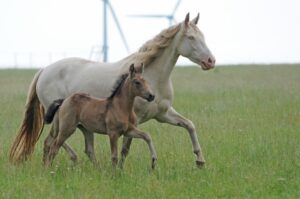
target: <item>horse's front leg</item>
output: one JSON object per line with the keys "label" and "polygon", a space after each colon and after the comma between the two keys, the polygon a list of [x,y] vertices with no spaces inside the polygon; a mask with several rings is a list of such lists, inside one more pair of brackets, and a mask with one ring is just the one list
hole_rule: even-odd
{"label": "horse's front leg", "polygon": [[164,123],[168,123],[176,126],[180,126],[186,129],[188,132],[190,136],[191,142],[192,140],[193,151],[196,155],[196,164],[199,168],[200,167],[204,166],[205,162],[200,145],[198,140],[196,131],[193,122],[185,118],[178,113],[176,111],[173,107],[170,107],[167,112],[166,112],[163,114],[156,117],[155,119],[160,122]]}
{"label": "horse's front leg", "polygon": [[153,144],[151,137],[151,136],[141,131],[134,127],[124,135],[127,137],[132,138],[136,138],[143,139],[148,145],[151,156],[151,168],[154,169],[156,165],[157,157],[156,151]]}

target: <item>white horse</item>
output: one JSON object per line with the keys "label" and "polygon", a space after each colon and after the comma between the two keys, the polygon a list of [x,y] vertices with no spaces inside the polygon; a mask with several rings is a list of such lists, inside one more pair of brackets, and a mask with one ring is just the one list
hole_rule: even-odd
{"label": "white horse", "polygon": [[[152,39],[145,43],[138,51],[119,61],[114,63],[100,63],[77,58],[69,58],[56,62],[41,70],[35,76],[30,87],[26,104],[25,115],[21,126],[10,152],[10,160],[13,162],[19,162],[25,160],[32,154],[35,145],[42,131],[44,125],[43,120],[44,112],[54,100],[68,97],[72,94],[78,92],[83,92],[101,98],[109,96],[112,87],[116,79],[122,74],[128,71],[129,66],[133,63],[136,65],[145,64],[144,77],[149,84],[156,97],[154,101],[150,103],[140,98],[135,100],[134,107],[139,123],[143,123],[151,119],[154,119],[162,123],[167,123],[185,128],[188,131],[196,158],[196,164],[201,167],[205,162],[201,149],[193,122],[183,117],[172,107],[173,95],[173,88],[170,75],[180,55],[186,57],[195,63],[201,66],[203,70],[208,70],[215,67],[215,59],[205,43],[204,36],[196,25],[199,18],[199,14],[191,22],[189,19],[189,14],[187,14],[183,22],[168,28],[164,30]],[[84,134],[85,140],[85,151],[91,160],[95,161],[93,134]],[[121,155],[121,166],[124,161],[128,153],[132,139],[124,139]],[[66,143],[62,146],[69,152],[71,159],[76,160],[76,155]]]}

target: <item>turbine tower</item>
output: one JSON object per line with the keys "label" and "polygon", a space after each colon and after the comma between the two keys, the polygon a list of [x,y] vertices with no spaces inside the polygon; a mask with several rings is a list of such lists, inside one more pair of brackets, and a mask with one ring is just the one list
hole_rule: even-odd
{"label": "turbine tower", "polygon": [[100,50],[99,47],[95,46],[93,46],[91,51],[90,58],[92,57],[94,53],[97,53],[98,55],[99,51],[100,51],[102,52],[103,56],[103,62],[107,62],[108,60],[109,45],[108,42],[108,11],[110,11],[116,26],[118,30],[124,46],[128,54],[130,52],[128,44],[119,22],[116,14],[109,0],[102,0],[103,2],[103,39],[102,37],[103,42],[102,49]]}
{"label": "turbine tower", "polygon": [[177,10],[181,2],[181,0],[177,0],[177,1],[171,13],[169,14],[164,15],[162,14],[157,14],[141,15],[129,15],[130,17],[134,17],[151,18],[166,18],[169,22],[169,26],[170,26],[176,23],[175,17],[174,17]]}

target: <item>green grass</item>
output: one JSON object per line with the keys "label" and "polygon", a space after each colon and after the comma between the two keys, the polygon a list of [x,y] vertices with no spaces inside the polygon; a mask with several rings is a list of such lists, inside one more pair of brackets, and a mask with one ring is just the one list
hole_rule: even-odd
{"label": "green grass", "polygon": [[95,167],[91,164],[83,152],[84,146],[82,134],[77,133],[68,140],[78,154],[79,164],[73,165],[63,149],[55,159],[53,168],[46,169],[41,165],[43,140],[47,134],[49,127],[45,129],[41,138],[37,144],[35,152],[31,160],[20,166],[14,166],[9,163],[7,155],[21,121],[28,88],[35,72],[34,70],[0,70],[0,198],[255,198],[273,198],[300,198],[300,65],[280,65],[264,66],[256,65],[254,66],[243,66],[219,67],[212,71],[205,72],[196,68],[176,68],[172,75],[175,93],[174,108],[183,115],[193,121],[198,131],[198,135],[207,163],[205,169],[197,169],[189,137],[184,129],[151,121],[139,127],[151,134],[158,154],[158,162],[157,169],[151,173],[148,169],[150,164],[148,148],[142,141],[135,140],[123,171],[118,171],[114,175],[111,168],[109,142],[106,136],[96,135],[96,154],[102,168]]}

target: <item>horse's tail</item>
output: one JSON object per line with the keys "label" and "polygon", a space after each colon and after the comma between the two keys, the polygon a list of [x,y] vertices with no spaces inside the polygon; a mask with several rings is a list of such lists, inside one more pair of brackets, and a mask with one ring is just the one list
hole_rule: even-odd
{"label": "horse's tail", "polygon": [[58,99],[54,101],[53,102],[49,107],[45,115],[44,120],[45,124],[50,124],[53,120],[55,114],[61,105],[63,103],[64,99]]}
{"label": "horse's tail", "polygon": [[33,152],[34,151],[34,147],[36,143],[39,138],[44,126],[43,119],[44,109],[39,100],[36,92],[36,88],[37,82],[42,70],[36,73],[32,81],[27,95],[27,99],[25,107],[24,117],[16,138],[10,150],[9,158],[12,163],[19,163],[24,161],[28,159]]}

